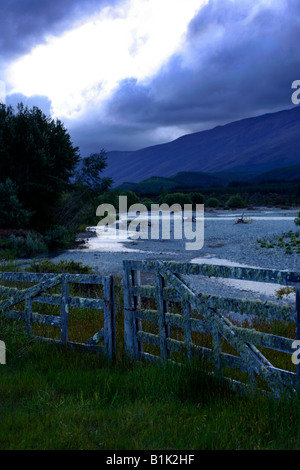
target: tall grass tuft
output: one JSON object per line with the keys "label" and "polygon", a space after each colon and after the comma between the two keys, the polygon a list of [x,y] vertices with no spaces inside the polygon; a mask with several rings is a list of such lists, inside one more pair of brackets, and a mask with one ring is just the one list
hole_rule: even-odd
{"label": "tall grass tuft", "polygon": [[[196,360],[178,367],[171,363],[156,365],[134,361],[124,355],[124,338],[123,293],[121,279],[116,282],[117,328],[117,342],[118,354],[115,362],[111,363],[101,356],[75,352],[34,341],[26,336],[23,324],[0,319],[0,339],[5,342],[7,351],[6,364],[1,366],[0,383],[0,449],[78,449],[165,450],[230,449],[252,450],[279,449],[300,449],[299,427],[300,405],[300,390],[292,397],[285,396],[279,400],[259,394],[243,398],[232,391],[219,379],[208,374],[209,369],[206,364]],[[70,340],[86,339],[98,330],[101,319],[98,311],[88,312],[82,309],[70,309]],[[38,305],[39,312],[53,314],[53,306]],[[76,266],[65,264],[55,268],[64,272],[75,270]],[[277,325],[277,332],[285,334],[290,327]],[[44,261],[44,269],[53,269],[50,262]],[[199,338],[208,345],[208,337]],[[37,261],[30,269],[37,270]],[[45,328],[36,324],[35,328]],[[267,325],[260,325],[263,330]]]}

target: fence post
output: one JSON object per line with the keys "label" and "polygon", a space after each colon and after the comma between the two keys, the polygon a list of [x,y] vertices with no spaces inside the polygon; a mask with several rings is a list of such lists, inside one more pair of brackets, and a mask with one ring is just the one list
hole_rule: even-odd
{"label": "fence post", "polygon": [[62,278],[62,285],[61,306],[61,344],[66,345],[68,341],[68,325],[69,303],[69,292],[68,275],[63,275]]}
{"label": "fence post", "polygon": [[[140,286],[141,284],[141,272],[136,270],[135,269],[132,273],[133,286]],[[135,296],[134,294],[133,300],[134,304],[134,310],[141,309],[141,300],[140,296]],[[140,319],[136,319],[136,332],[141,331],[142,329],[142,322]],[[143,344],[141,341],[137,341],[137,348],[138,352],[143,352]]]}
{"label": "fence post", "polygon": [[189,303],[185,298],[182,303],[183,309],[183,316],[185,320],[184,335],[184,340],[187,350],[188,358],[189,362],[192,358],[192,354],[191,345],[192,341],[191,326],[190,316],[191,308]]}
{"label": "fence post", "polygon": [[113,276],[105,276],[103,284],[104,304],[104,340],[105,352],[108,358],[112,360],[115,358],[116,350],[116,336],[115,313],[114,290],[114,281]]}
{"label": "fence post", "polygon": [[222,350],[222,344],[221,339],[222,341],[222,337],[221,335],[217,329],[214,329],[213,335],[213,352],[215,360],[215,370],[216,374],[218,377],[222,377],[222,360],[221,356]]}
{"label": "fence post", "polygon": [[124,261],[123,265],[124,267],[124,276],[123,280],[124,296],[124,341],[125,351],[128,355],[132,357],[137,358],[138,354],[137,342],[136,338],[137,328],[135,314],[135,308],[133,290],[133,274],[130,263]]}
{"label": "fence post", "polygon": [[170,355],[167,348],[167,338],[169,335],[169,330],[166,324],[166,320],[165,315],[167,311],[167,305],[162,293],[166,283],[164,278],[157,269],[155,275],[156,279],[157,293],[157,308],[159,316],[158,324],[159,328],[160,346],[161,352],[161,356],[162,360],[166,360]]}
{"label": "fence post", "polygon": [[25,300],[25,330],[28,335],[31,335],[32,329],[32,298],[28,296]]}

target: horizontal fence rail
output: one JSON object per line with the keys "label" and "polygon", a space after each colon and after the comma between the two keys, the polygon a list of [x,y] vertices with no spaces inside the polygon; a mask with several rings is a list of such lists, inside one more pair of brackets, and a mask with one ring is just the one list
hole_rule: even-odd
{"label": "horizontal fence rail", "polygon": [[[300,273],[262,269],[230,267],[154,261],[124,261],[124,286],[125,344],[126,352],[137,359],[156,360],[172,360],[172,353],[184,353],[189,359],[196,357],[214,364],[216,374],[222,377],[239,390],[253,389],[258,379],[265,384],[267,389],[277,394],[284,390],[294,390],[299,380],[299,365],[296,366],[296,373],[274,367],[262,353],[260,348],[267,348],[292,355],[295,351],[293,347],[294,339],[234,325],[227,314],[238,313],[265,320],[273,319],[296,324],[296,339],[299,339],[299,299]],[[218,277],[270,283],[296,287],[297,299],[296,308],[275,303],[225,297],[194,292],[187,284],[184,276]],[[225,377],[224,368],[235,369],[248,375],[248,384]],[[192,336],[195,332],[211,336],[212,347],[208,348],[193,343]],[[141,275],[142,271],[153,274],[154,285],[141,285]],[[144,352],[145,343],[160,348],[160,356]],[[222,339],[227,341],[238,355],[229,354],[222,351]],[[177,302],[181,304],[181,314],[169,312],[169,302]],[[158,333],[143,331],[143,321],[158,326]],[[155,309],[142,308],[142,299],[152,299],[157,304]],[[174,327],[183,331],[184,340],[173,339],[171,332]],[[192,317],[192,311],[197,313],[198,318]]]}
{"label": "horizontal fence rail", "polygon": [[[251,390],[256,386],[278,394],[283,390],[295,390],[300,379],[300,366],[296,364],[296,372],[274,367],[261,350],[265,348],[290,355],[295,352],[293,345],[295,340],[300,340],[300,273],[274,270],[155,261],[124,261],[124,338],[125,352],[138,360],[165,361],[174,361],[178,354],[189,359],[198,358],[213,365],[216,375],[227,381],[238,391]],[[112,359],[116,354],[116,334],[114,280],[112,276],[77,274],[14,273],[0,272],[0,313],[10,319],[24,321],[27,333],[32,335],[32,324],[47,325],[60,329],[60,339],[34,336],[42,341],[63,345],[71,349],[100,353]],[[207,280],[212,277],[217,277],[269,283],[296,287],[296,306],[291,306],[270,302],[227,297],[194,292],[187,280],[191,275]],[[69,308],[92,309],[103,311],[103,328],[99,330],[84,343],[69,340]],[[234,324],[230,317],[236,313],[259,320],[295,323],[296,338],[285,337]],[[83,285],[102,286],[101,298],[82,297],[70,294],[70,285]],[[60,315],[33,312],[33,304],[47,304],[60,308]],[[243,373],[247,378],[247,383],[228,377],[228,369]],[[198,343],[199,334],[210,338],[210,346]],[[157,354],[145,352],[146,344],[156,348]],[[174,303],[181,307],[174,314],[169,306]],[[148,276],[147,284],[141,284],[142,274]],[[224,340],[232,349],[224,351]],[[17,283],[23,283],[27,287],[16,288]],[[145,308],[145,299],[153,303]],[[153,325],[149,332],[143,325]],[[174,339],[173,330],[181,332]],[[55,293],[48,293],[55,287]],[[14,286],[6,285],[13,282]]]}
{"label": "horizontal fence rail", "polygon": [[[0,281],[7,281],[17,283],[35,283],[32,287],[19,288],[0,285],[0,297],[7,297],[0,301],[0,314],[10,319],[24,321],[27,333],[32,335],[32,324],[49,325],[61,329],[60,340],[39,336],[34,337],[40,340],[51,343],[64,345],[70,349],[80,350],[103,354],[111,359],[115,358],[116,346],[114,292],[114,281],[112,276],[80,274],[55,274],[33,273],[16,273],[0,272]],[[90,309],[103,310],[104,318],[104,327],[93,335],[85,344],[68,340],[69,320],[69,311],[71,307],[83,309]],[[103,286],[103,299],[71,296],[69,290],[70,284]],[[32,303],[46,304],[60,307],[60,315],[46,315],[38,313],[32,311]],[[47,294],[46,291],[61,284],[61,294]],[[10,308],[25,302],[24,311],[14,310]],[[102,341],[104,345],[99,345]]]}

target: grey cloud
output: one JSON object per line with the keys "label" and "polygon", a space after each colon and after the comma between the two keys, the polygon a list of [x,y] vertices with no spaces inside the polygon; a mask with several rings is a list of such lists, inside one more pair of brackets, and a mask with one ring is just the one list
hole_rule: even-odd
{"label": "grey cloud", "polygon": [[[190,24],[184,49],[172,57],[146,85],[131,79],[124,80],[106,105],[105,113],[95,107],[89,109],[84,116],[75,121],[66,120],[65,124],[70,132],[75,145],[79,145],[83,155],[105,148],[109,150],[133,150],[165,141],[156,130],[162,128],[182,129],[185,133],[192,132],[239,119],[291,107],[291,83],[300,77],[300,57],[297,45],[300,28],[300,0],[276,0],[270,5],[259,5],[258,0],[210,0],[207,6],[203,8]],[[8,42],[12,51],[19,51],[48,31],[57,31],[68,19],[77,17],[79,11],[92,11],[100,2],[92,1],[65,0],[49,2],[37,2],[26,0],[10,2],[4,0],[3,5],[22,5],[23,12],[11,17],[19,20]],[[26,19],[26,5],[32,7],[36,2],[37,10]],[[11,7],[10,12],[17,11]]]}
{"label": "grey cloud", "polygon": [[19,54],[27,52],[38,42],[42,42],[45,35],[49,33],[56,34],[62,31],[67,27],[71,26],[74,21],[90,14],[104,6],[116,4],[117,0],[11,0],[1,0],[0,11],[0,56],[3,60],[8,61]]}
{"label": "grey cloud", "polygon": [[82,157],[104,149],[108,151],[115,150],[135,150],[144,147],[156,144],[155,133],[152,126],[145,125],[134,122],[121,123],[108,121],[99,117],[97,118],[96,113],[91,113],[78,122],[65,120],[64,123],[70,134],[74,145],[79,146]]}
{"label": "grey cloud", "polygon": [[51,112],[51,102],[47,96],[43,96],[35,95],[27,97],[20,93],[14,93],[6,97],[6,105],[13,107],[16,112],[17,108],[17,104],[22,103],[26,106],[31,109],[35,106],[42,110],[42,111],[46,116],[50,116]]}
{"label": "grey cloud", "polygon": [[295,0],[286,1],[283,13],[275,7],[262,6],[254,11],[259,2],[213,0],[204,8],[190,24],[186,48],[182,54],[174,56],[169,62],[146,87],[133,80],[123,82],[108,106],[108,112],[113,115],[120,125],[129,121],[142,124],[147,128],[154,126],[190,126],[194,129],[196,124],[209,127],[244,117],[291,107],[291,83],[298,78],[300,67],[300,59],[295,38],[299,35],[300,17],[295,14],[295,7],[299,10],[299,6]]}

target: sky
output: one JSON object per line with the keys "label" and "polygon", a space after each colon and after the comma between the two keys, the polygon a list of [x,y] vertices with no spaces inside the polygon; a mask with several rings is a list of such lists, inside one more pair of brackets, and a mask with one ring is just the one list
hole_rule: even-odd
{"label": "sky", "polygon": [[15,108],[20,101],[29,107],[38,106],[46,114],[62,121],[70,134],[73,144],[79,147],[83,157],[101,150],[133,150],[170,141],[186,134],[212,128],[236,120],[293,107],[291,99],[293,82],[300,79],[300,0],[38,0],[0,0],[0,99]]}

